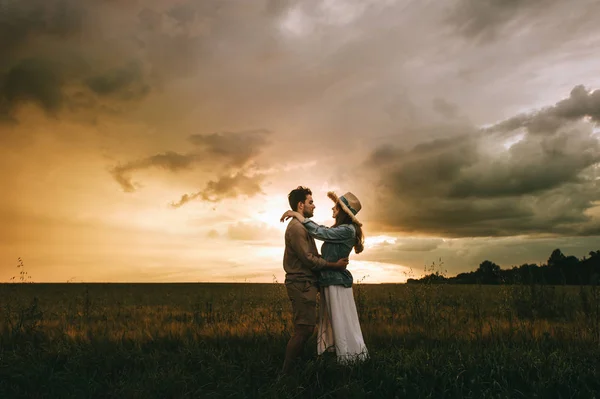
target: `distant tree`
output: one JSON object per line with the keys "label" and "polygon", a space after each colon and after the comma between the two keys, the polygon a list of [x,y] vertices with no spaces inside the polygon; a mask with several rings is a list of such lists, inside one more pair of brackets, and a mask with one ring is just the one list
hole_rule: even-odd
{"label": "distant tree", "polygon": [[515,277],[514,281],[518,283],[528,284],[541,283],[543,280],[543,268],[535,264],[522,264],[518,269],[517,275]]}
{"label": "distant tree", "polygon": [[453,278],[449,279],[451,283],[462,284],[473,284],[477,283],[476,273],[472,272],[464,272],[458,274]]}
{"label": "distant tree", "polygon": [[547,265],[551,267],[555,266],[559,266],[565,259],[566,258],[565,256],[560,249],[555,249],[551,254],[548,260]]}
{"label": "distant tree", "polygon": [[496,274],[501,270],[500,266],[488,260],[484,260],[480,265],[477,271],[483,274],[489,274],[491,275]]}
{"label": "distant tree", "polygon": [[499,278],[501,269],[500,266],[488,260],[485,260],[480,264],[478,269],[477,269],[476,273],[480,279],[480,282],[484,284],[495,284],[499,283]]}
{"label": "distant tree", "polygon": [[483,261],[475,271],[459,273],[454,277],[446,277],[437,272],[427,275],[420,279],[409,279],[408,283],[420,283],[483,284],[551,284],[586,285],[600,283],[600,250],[590,251],[589,258],[583,257],[581,260],[574,256],[565,256],[560,249],[555,249],[551,254],[546,265],[524,264],[518,267],[514,266],[510,269],[502,270],[500,266],[488,260]]}
{"label": "distant tree", "polygon": [[410,284],[436,284],[445,283],[449,280],[443,275],[438,273],[432,273],[425,276],[420,279],[407,279],[407,283]]}
{"label": "distant tree", "polygon": [[581,261],[578,266],[578,270],[581,276],[581,282],[584,284],[597,284],[600,276],[600,251],[590,251],[589,253],[590,257]]}
{"label": "distant tree", "polygon": [[560,249],[555,249],[551,254],[548,260],[547,267],[548,265],[547,274],[548,282],[552,284],[578,284],[587,279],[582,274],[578,267],[580,262],[578,258],[574,256],[565,256]]}

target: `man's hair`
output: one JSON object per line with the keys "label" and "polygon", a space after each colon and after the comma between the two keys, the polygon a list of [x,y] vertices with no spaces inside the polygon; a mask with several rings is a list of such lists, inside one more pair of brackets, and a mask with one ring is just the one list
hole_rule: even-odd
{"label": "man's hair", "polygon": [[312,195],[311,191],[308,187],[298,186],[297,188],[291,191],[288,195],[289,205],[293,211],[298,211],[298,203],[302,202],[303,204],[306,199],[308,195]]}

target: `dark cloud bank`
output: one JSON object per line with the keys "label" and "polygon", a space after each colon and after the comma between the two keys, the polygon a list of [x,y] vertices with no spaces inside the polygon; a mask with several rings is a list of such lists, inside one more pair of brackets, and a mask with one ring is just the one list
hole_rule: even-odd
{"label": "dark cloud bank", "polygon": [[[489,128],[471,131],[453,138],[433,140],[407,150],[392,146],[383,146],[372,152],[365,165],[377,180],[378,206],[373,218],[379,229],[450,236],[495,236],[533,234],[594,235],[599,233],[600,222],[587,213],[600,199],[600,184],[598,167],[600,160],[600,141],[592,128],[600,121],[600,91],[590,91],[581,86],[576,86],[569,97],[548,108],[507,119]],[[501,145],[515,135],[518,139],[507,150]]]}

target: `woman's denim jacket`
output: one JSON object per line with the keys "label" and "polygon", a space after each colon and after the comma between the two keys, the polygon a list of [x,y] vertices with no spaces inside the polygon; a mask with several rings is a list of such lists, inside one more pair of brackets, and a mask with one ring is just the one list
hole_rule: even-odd
{"label": "woman's denim jacket", "polygon": [[[328,227],[320,225],[307,218],[302,222],[311,237],[324,241],[321,250],[321,254],[324,259],[330,262],[335,262],[342,258],[347,258],[356,242],[356,230],[354,224],[345,224],[334,227]],[[353,283],[353,275],[347,270],[334,270],[328,269],[326,270],[321,270],[318,282],[320,286],[341,285],[345,287],[351,287]]]}

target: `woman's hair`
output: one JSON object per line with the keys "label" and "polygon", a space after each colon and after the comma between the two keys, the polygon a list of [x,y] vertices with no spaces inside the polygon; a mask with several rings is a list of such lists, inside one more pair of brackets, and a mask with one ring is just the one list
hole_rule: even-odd
{"label": "woman's hair", "polygon": [[337,207],[338,213],[335,222],[334,227],[344,224],[354,224],[356,231],[356,242],[354,246],[355,253],[357,254],[361,253],[364,249],[364,237],[363,232],[361,226],[354,223],[351,218],[341,207],[338,202],[335,206]]}

